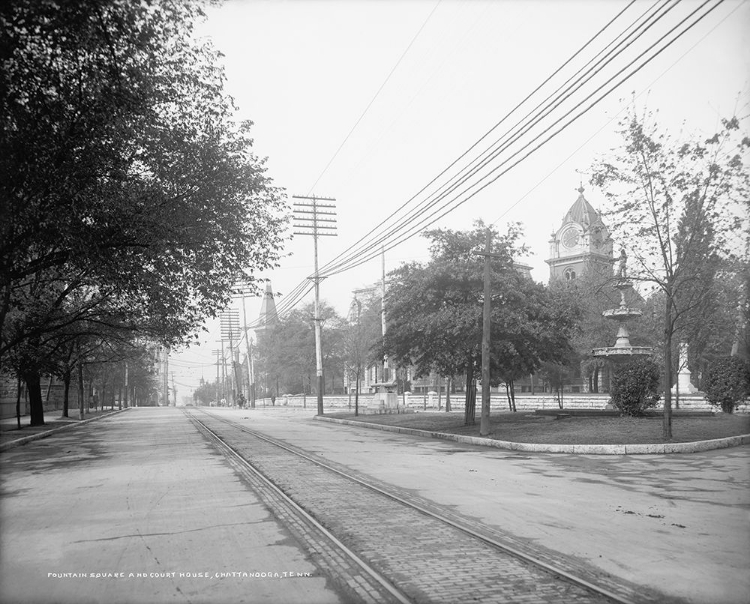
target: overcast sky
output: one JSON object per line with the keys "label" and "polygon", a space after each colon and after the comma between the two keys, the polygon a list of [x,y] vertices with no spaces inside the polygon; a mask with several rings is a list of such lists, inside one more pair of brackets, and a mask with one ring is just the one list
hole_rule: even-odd
{"label": "overcast sky", "polygon": [[[477,149],[483,150],[644,13],[661,7],[661,2],[538,0],[327,0],[233,0],[211,9],[198,32],[224,54],[228,92],[235,98],[239,118],[254,121],[255,154],[267,158],[268,175],[289,195],[335,197],[339,236],[320,238],[319,252],[321,267],[368,234],[392,213],[426,199],[422,189],[480,139],[623,10],[627,9],[554,79],[490,134]],[[682,131],[712,133],[723,116],[750,114],[750,1],[727,0],[647,65],[538,150],[431,226],[468,229],[477,218],[504,230],[509,221],[522,222],[531,255],[521,260],[532,267],[535,280],[547,283],[550,233],[558,228],[583,179],[586,198],[597,208],[604,198],[584,183],[591,160],[618,145],[618,121],[631,103],[658,113],[658,120],[676,136]],[[485,169],[510,164],[558,129],[568,108],[580,113],[592,101],[581,101],[701,5],[701,1],[684,0],[591,81],[578,87],[575,93]],[[281,268],[259,277],[271,279],[279,303],[313,272],[313,238],[301,236],[288,243]],[[201,347],[175,356],[172,366],[180,398],[203,376],[214,378],[212,349],[219,348],[217,325],[209,324]],[[382,263],[378,259],[326,279],[321,283],[321,297],[345,313],[351,299],[351,290],[379,280]],[[404,261],[427,259],[424,239],[417,236],[386,252],[387,271]],[[257,318],[261,300],[247,300],[248,318]],[[471,155],[456,166],[468,165]]]}

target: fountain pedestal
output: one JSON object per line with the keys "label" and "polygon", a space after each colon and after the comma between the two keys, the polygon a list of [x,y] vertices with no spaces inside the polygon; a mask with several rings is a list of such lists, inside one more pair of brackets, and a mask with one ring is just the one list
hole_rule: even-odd
{"label": "fountain pedestal", "polygon": [[620,292],[621,300],[618,308],[605,310],[602,314],[604,317],[618,322],[618,329],[614,346],[593,349],[592,353],[594,357],[607,359],[616,364],[620,364],[628,361],[651,356],[653,352],[652,347],[638,346],[632,346],[629,339],[629,332],[627,326],[627,322],[642,315],[641,311],[628,307],[625,300],[625,291],[632,288],[632,283],[624,277],[624,268],[621,266],[620,279],[612,286]]}

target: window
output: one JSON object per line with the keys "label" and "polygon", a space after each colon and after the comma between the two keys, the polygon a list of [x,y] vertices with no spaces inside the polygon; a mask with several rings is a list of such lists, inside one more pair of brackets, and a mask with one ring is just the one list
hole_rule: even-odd
{"label": "window", "polygon": [[570,268],[569,268],[564,271],[564,276],[567,281],[571,281],[576,279],[576,274],[574,270]]}

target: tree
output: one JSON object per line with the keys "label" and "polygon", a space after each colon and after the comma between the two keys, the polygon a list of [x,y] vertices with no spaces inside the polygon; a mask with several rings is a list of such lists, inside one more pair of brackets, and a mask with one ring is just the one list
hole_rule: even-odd
{"label": "tree", "polygon": [[713,362],[709,368],[703,386],[706,400],[713,405],[719,406],[723,412],[732,413],[736,405],[744,401],[746,397],[750,395],[750,363],[745,359],[734,356],[720,358]]}
{"label": "tree", "polygon": [[644,411],[655,406],[660,398],[658,392],[660,373],[658,365],[649,359],[640,359],[626,364],[619,368],[613,377],[611,397],[612,404],[623,414],[631,416],[642,416]]}
{"label": "tree", "polygon": [[364,300],[355,299],[343,339],[345,366],[350,382],[353,376],[355,384],[355,415],[359,415],[359,394],[361,380],[368,366],[381,359],[382,344],[381,299],[376,297],[371,297]]}
{"label": "tree", "polygon": [[[486,229],[480,221],[472,231],[433,230],[424,233],[431,241],[431,259],[427,264],[409,263],[390,273],[386,301],[387,332],[385,338],[385,352],[401,366],[413,366],[415,376],[427,375],[433,370],[442,375],[464,375],[466,388],[465,424],[474,424],[476,381],[480,369],[482,328],[483,257]],[[493,236],[491,272],[492,295],[490,381],[488,387],[533,371],[545,360],[559,360],[572,351],[568,343],[577,315],[570,301],[529,280],[514,268],[512,258],[523,250],[516,245],[521,231],[513,224],[503,236]]]}
{"label": "tree", "polygon": [[[263,376],[267,392],[274,392],[274,396],[287,392],[295,392],[314,393],[317,383],[313,378],[316,370],[313,306],[311,302],[299,309],[292,310],[287,316],[279,320],[259,342],[260,356],[256,370],[258,374]],[[321,327],[325,328],[323,343],[324,368],[334,377],[339,377],[343,382],[343,320],[329,303],[321,301],[319,310],[322,323]]]}
{"label": "tree", "polygon": [[[88,311],[105,304],[121,324],[173,344],[187,339],[205,317],[214,316],[229,300],[237,275],[273,266],[277,257],[284,220],[283,196],[264,174],[264,162],[252,154],[251,122],[233,123],[231,99],[223,92],[224,74],[210,45],[192,38],[193,23],[202,14],[199,2],[139,3],[115,0],[94,4],[72,0],[11,0],[0,7],[0,47],[4,48],[0,100],[3,116],[0,146],[0,212],[3,216],[0,244],[0,357],[6,367],[6,355],[15,349],[14,370],[23,374],[32,395],[32,424],[40,421],[36,392],[43,351],[36,344],[41,336],[79,318],[64,318],[68,298],[81,291]],[[43,289],[52,289],[55,295],[29,296]],[[31,296],[38,301],[32,310],[26,304]]]}
{"label": "tree", "polygon": [[747,238],[748,176],[745,161],[750,139],[742,135],[738,118],[723,120],[721,130],[704,141],[696,136],[685,142],[674,141],[660,131],[650,115],[639,117],[633,112],[625,120],[622,131],[624,146],[611,157],[598,160],[593,167],[592,183],[602,188],[611,206],[608,214],[613,231],[620,240],[628,243],[629,256],[636,261],[629,267],[628,278],[651,283],[664,293],[663,346],[665,377],[663,439],[672,439],[671,384],[673,380],[672,341],[681,317],[699,305],[709,293],[710,287],[701,280],[705,278],[702,261],[717,256],[730,257],[739,249],[732,237]]}

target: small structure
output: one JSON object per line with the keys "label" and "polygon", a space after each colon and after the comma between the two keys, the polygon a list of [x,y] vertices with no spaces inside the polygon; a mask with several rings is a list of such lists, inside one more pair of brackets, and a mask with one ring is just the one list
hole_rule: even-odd
{"label": "small structure", "polygon": [[672,388],[672,392],[676,394],[694,394],[698,392],[698,389],[692,384],[691,373],[688,367],[688,344],[683,342],[679,346],[679,370],[677,383]]}
{"label": "small structure", "polygon": [[369,402],[366,413],[391,413],[398,412],[399,404],[398,405],[397,384],[395,380],[390,382],[380,382],[370,385],[378,389]]}
{"label": "small structure", "polygon": [[642,357],[650,357],[653,353],[653,348],[641,346],[632,346],[629,339],[629,333],[626,322],[641,316],[641,311],[627,306],[625,299],[625,292],[632,288],[632,282],[627,279],[627,271],[626,267],[627,257],[623,249],[620,254],[619,263],[618,277],[613,287],[620,292],[621,300],[619,307],[614,309],[607,309],[602,313],[604,317],[618,322],[618,330],[614,346],[593,349],[592,353],[594,357],[604,358],[616,364],[625,362]]}

